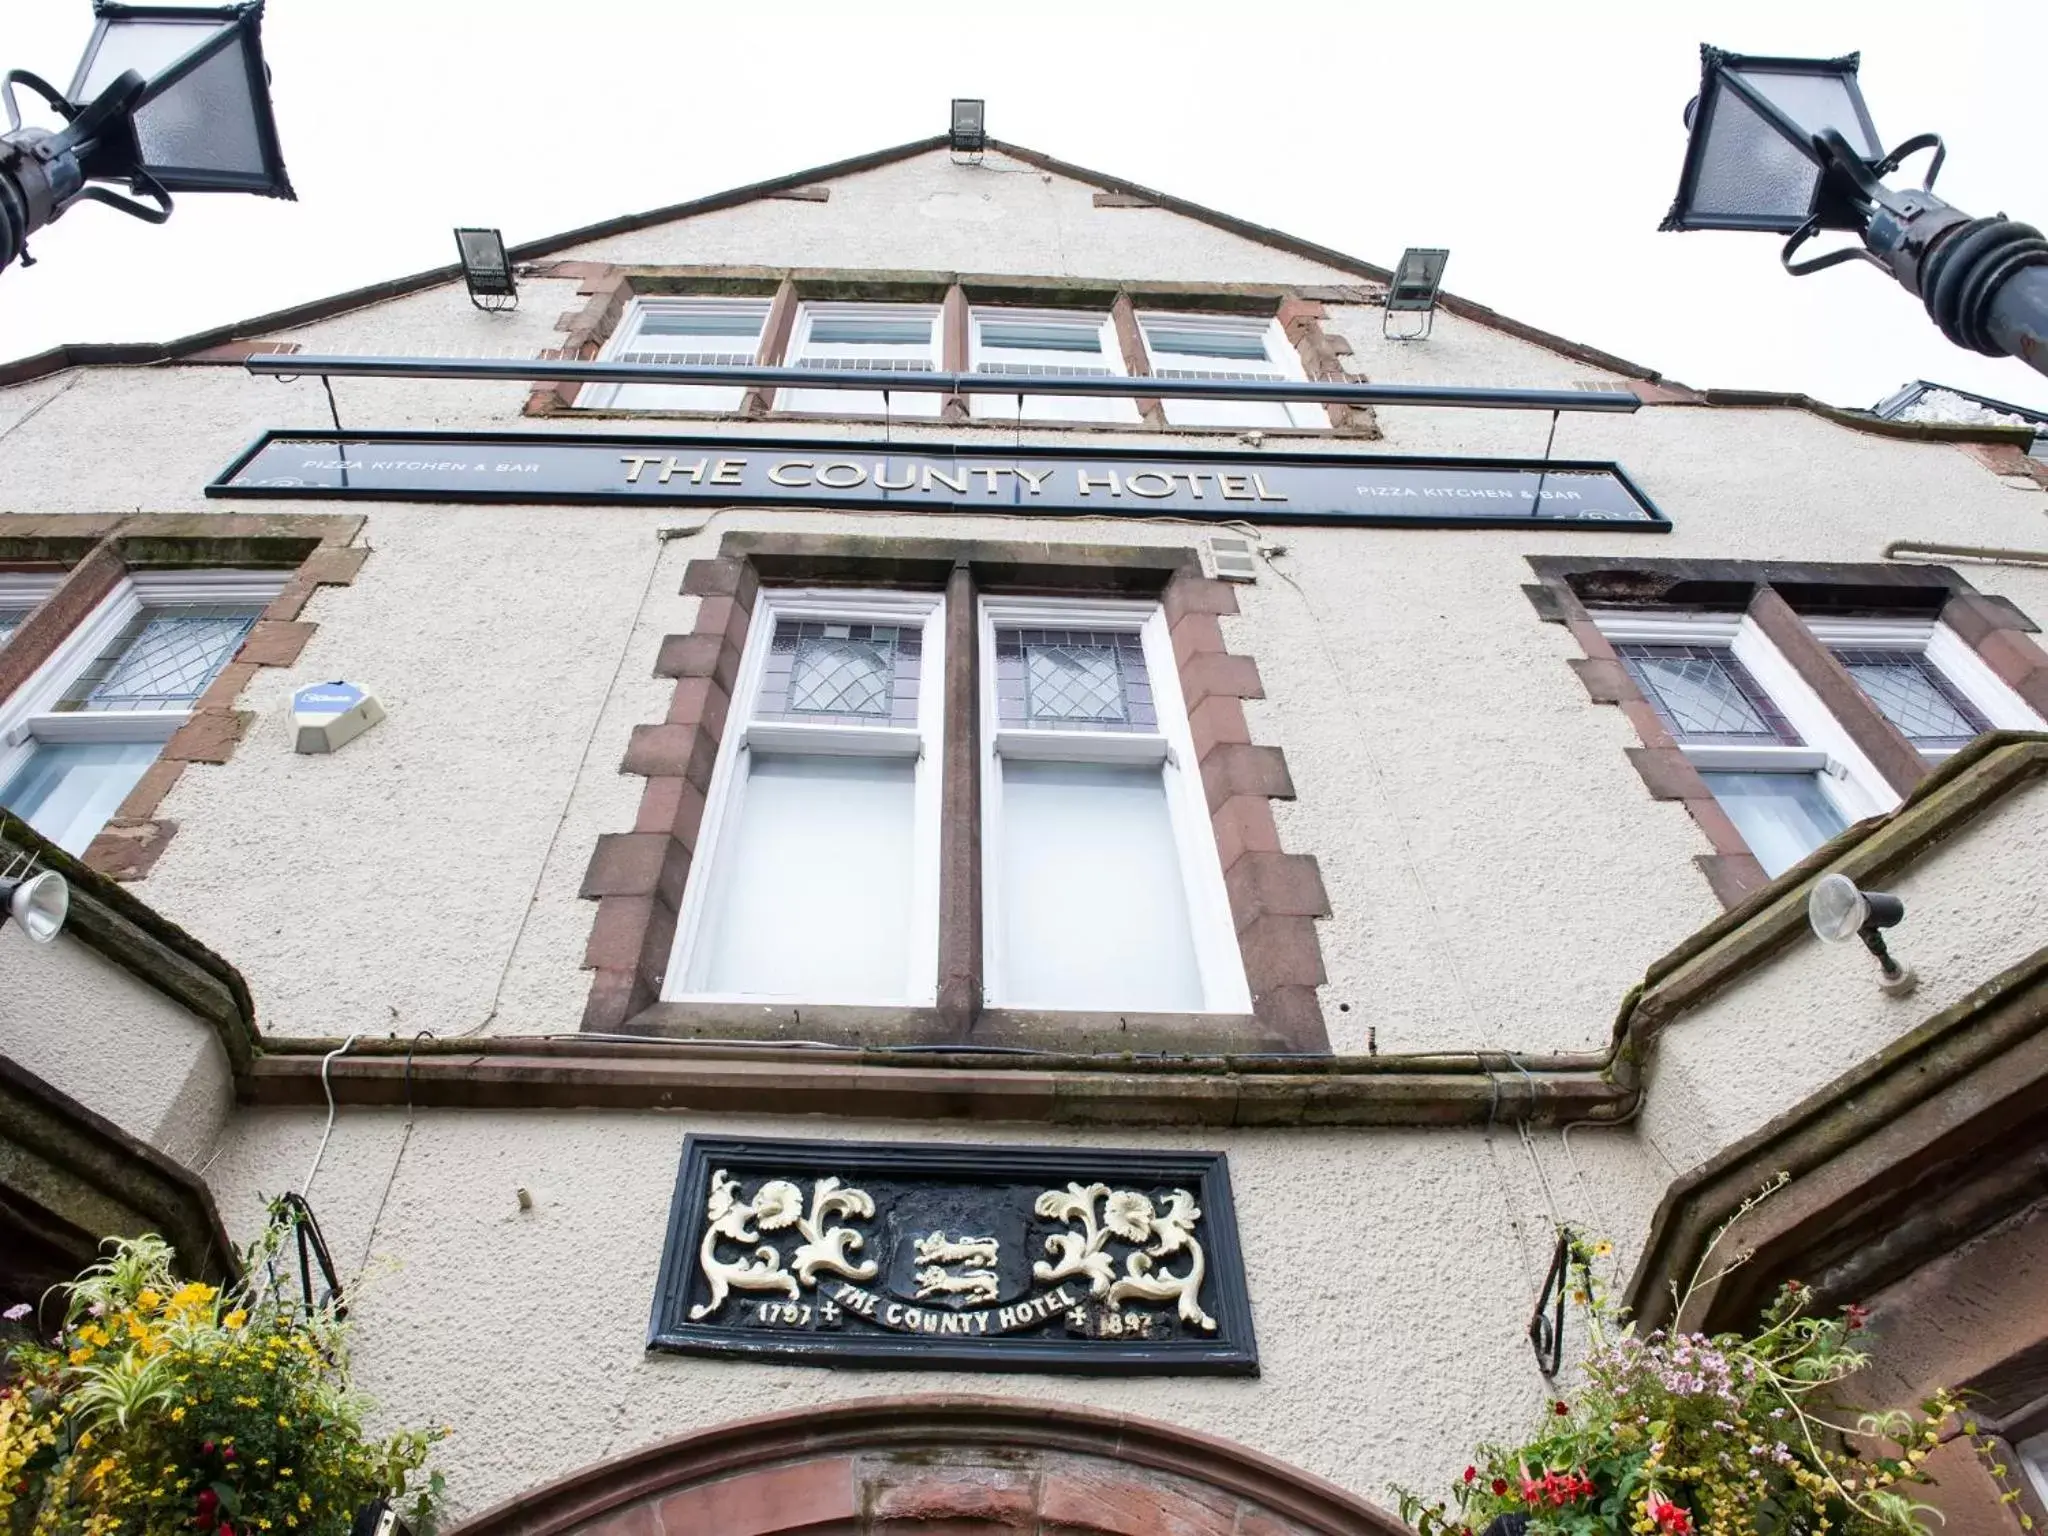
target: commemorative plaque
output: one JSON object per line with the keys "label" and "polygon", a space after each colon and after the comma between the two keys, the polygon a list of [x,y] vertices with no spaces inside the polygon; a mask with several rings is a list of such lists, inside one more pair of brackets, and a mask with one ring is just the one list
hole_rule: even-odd
{"label": "commemorative plaque", "polygon": [[1257,1374],[1257,1359],[1223,1153],[752,1140],[690,1136],[685,1144],[647,1340],[651,1349],[779,1359],[808,1364],[1084,1372]]}

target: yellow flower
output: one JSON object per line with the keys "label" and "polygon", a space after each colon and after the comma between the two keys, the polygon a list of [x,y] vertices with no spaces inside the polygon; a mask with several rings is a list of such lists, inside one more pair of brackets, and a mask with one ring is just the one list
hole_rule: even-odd
{"label": "yellow flower", "polygon": [[91,1349],[80,1347],[71,1351],[67,1357],[70,1364],[76,1366],[85,1364],[91,1357]]}
{"label": "yellow flower", "polygon": [[136,1299],[137,1305],[145,1309],[152,1310],[160,1305],[162,1298],[158,1292],[150,1288],[146,1288],[138,1294]]}
{"label": "yellow flower", "polygon": [[179,1423],[184,1419],[186,1409],[182,1406],[177,1406],[172,1408],[170,1414],[170,1418],[173,1423]]}
{"label": "yellow flower", "polygon": [[247,1321],[247,1313],[241,1309],[237,1309],[228,1313],[223,1319],[223,1326],[232,1329],[241,1329]]}

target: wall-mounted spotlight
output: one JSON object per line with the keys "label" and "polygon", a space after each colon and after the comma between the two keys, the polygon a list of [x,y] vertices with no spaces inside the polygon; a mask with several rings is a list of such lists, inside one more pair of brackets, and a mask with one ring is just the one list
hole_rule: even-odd
{"label": "wall-mounted spotlight", "polygon": [[464,277],[472,304],[488,312],[501,312],[517,308],[518,298],[512,265],[499,229],[456,228],[454,232]]}
{"label": "wall-mounted spotlight", "polygon": [[984,99],[954,98],[951,102],[951,115],[949,135],[950,148],[955,158],[965,156],[977,161],[986,149],[987,141],[985,129],[985,103]]}
{"label": "wall-mounted spotlight", "polygon": [[[1402,254],[1386,291],[1383,316],[1383,337],[1406,341],[1426,338],[1430,333],[1449,250],[1440,248],[1408,248]],[[1408,313],[1420,316],[1417,328],[1406,332],[1390,330],[1391,316],[1396,313]]]}
{"label": "wall-mounted spotlight", "polygon": [[1859,939],[1879,961],[1881,972],[1880,988],[1891,996],[1906,996],[1917,986],[1917,977],[1911,969],[1900,965],[1890,953],[1881,930],[1897,925],[1904,917],[1904,901],[1891,894],[1863,891],[1848,876],[1832,872],[1817,881],[1808,898],[1809,923],[1816,935],[1827,943],[1845,943]]}
{"label": "wall-mounted spotlight", "polygon": [[68,916],[69,888],[63,877],[54,871],[44,871],[17,878],[0,879],[0,925],[10,916],[18,923],[26,937],[39,944],[51,943],[62,929]]}
{"label": "wall-mounted spotlight", "polygon": [[[199,8],[96,1],[96,27],[68,90],[62,93],[28,70],[10,70],[0,80],[0,105],[7,121],[0,131],[0,269],[25,255],[25,240],[81,200],[94,200],[155,224],[172,214],[172,192],[239,192],[289,199],[294,196],[281,158],[260,37],[261,0]],[[40,96],[63,122],[55,130],[23,125],[12,89],[17,84]],[[113,192],[104,182],[124,183],[141,203]]]}

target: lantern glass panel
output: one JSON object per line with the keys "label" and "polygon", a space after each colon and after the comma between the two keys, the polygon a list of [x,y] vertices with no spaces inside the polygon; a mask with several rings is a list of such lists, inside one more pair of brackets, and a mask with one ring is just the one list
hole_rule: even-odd
{"label": "lantern glass panel", "polygon": [[[266,155],[260,124],[261,109],[252,92],[247,33],[241,31],[219,51],[144,101],[133,116],[144,166],[169,188],[204,189],[209,174],[256,178],[266,176]],[[195,173],[202,179],[196,183],[180,173]]]}
{"label": "lantern glass panel", "polygon": [[1730,71],[1810,135],[1834,127],[1865,159],[1879,159],[1883,153],[1866,124],[1855,90],[1853,76],[1837,71],[1796,72],[1781,70],[1747,69]]}
{"label": "lantern glass panel", "polygon": [[1724,87],[1712,91],[1709,103],[1702,103],[1707,119],[1694,130],[1705,137],[1687,213],[1702,222],[1720,219],[1737,219],[1768,227],[1796,228],[1809,214],[1819,173],[1818,167],[1803,151],[1787,140],[1773,123],[1734,92]]}
{"label": "lantern glass panel", "polygon": [[147,81],[155,79],[231,25],[217,17],[153,18],[105,18],[69,91],[70,100],[80,105],[89,103],[124,70],[135,69]]}

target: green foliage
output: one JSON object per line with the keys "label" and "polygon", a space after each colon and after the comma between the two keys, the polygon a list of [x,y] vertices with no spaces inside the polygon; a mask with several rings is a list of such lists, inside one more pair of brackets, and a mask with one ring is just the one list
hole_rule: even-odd
{"label": "green foliage", "polygon": [[111,1254],[66,1287],[65,1325],[52,1348],[30,1343],[10,1350],[0,1401],[0,1536],[345,1536],[358,1509],[387,1495],[423,1529],[430,1529],[444,1487],[440,1472],[422,1476],[431,1448],[446,1430],[407,1430],[376,1440],[363,1429],[368,1406],[349,1386],[345,1326],[329,1307],[305,1310],[274,1262],[291,1229],[274,1211],[271,1225],[245,1255],[245,1282],[228,1291],[175,1279],[171,1247],[154,1235],[110,1242]]}

